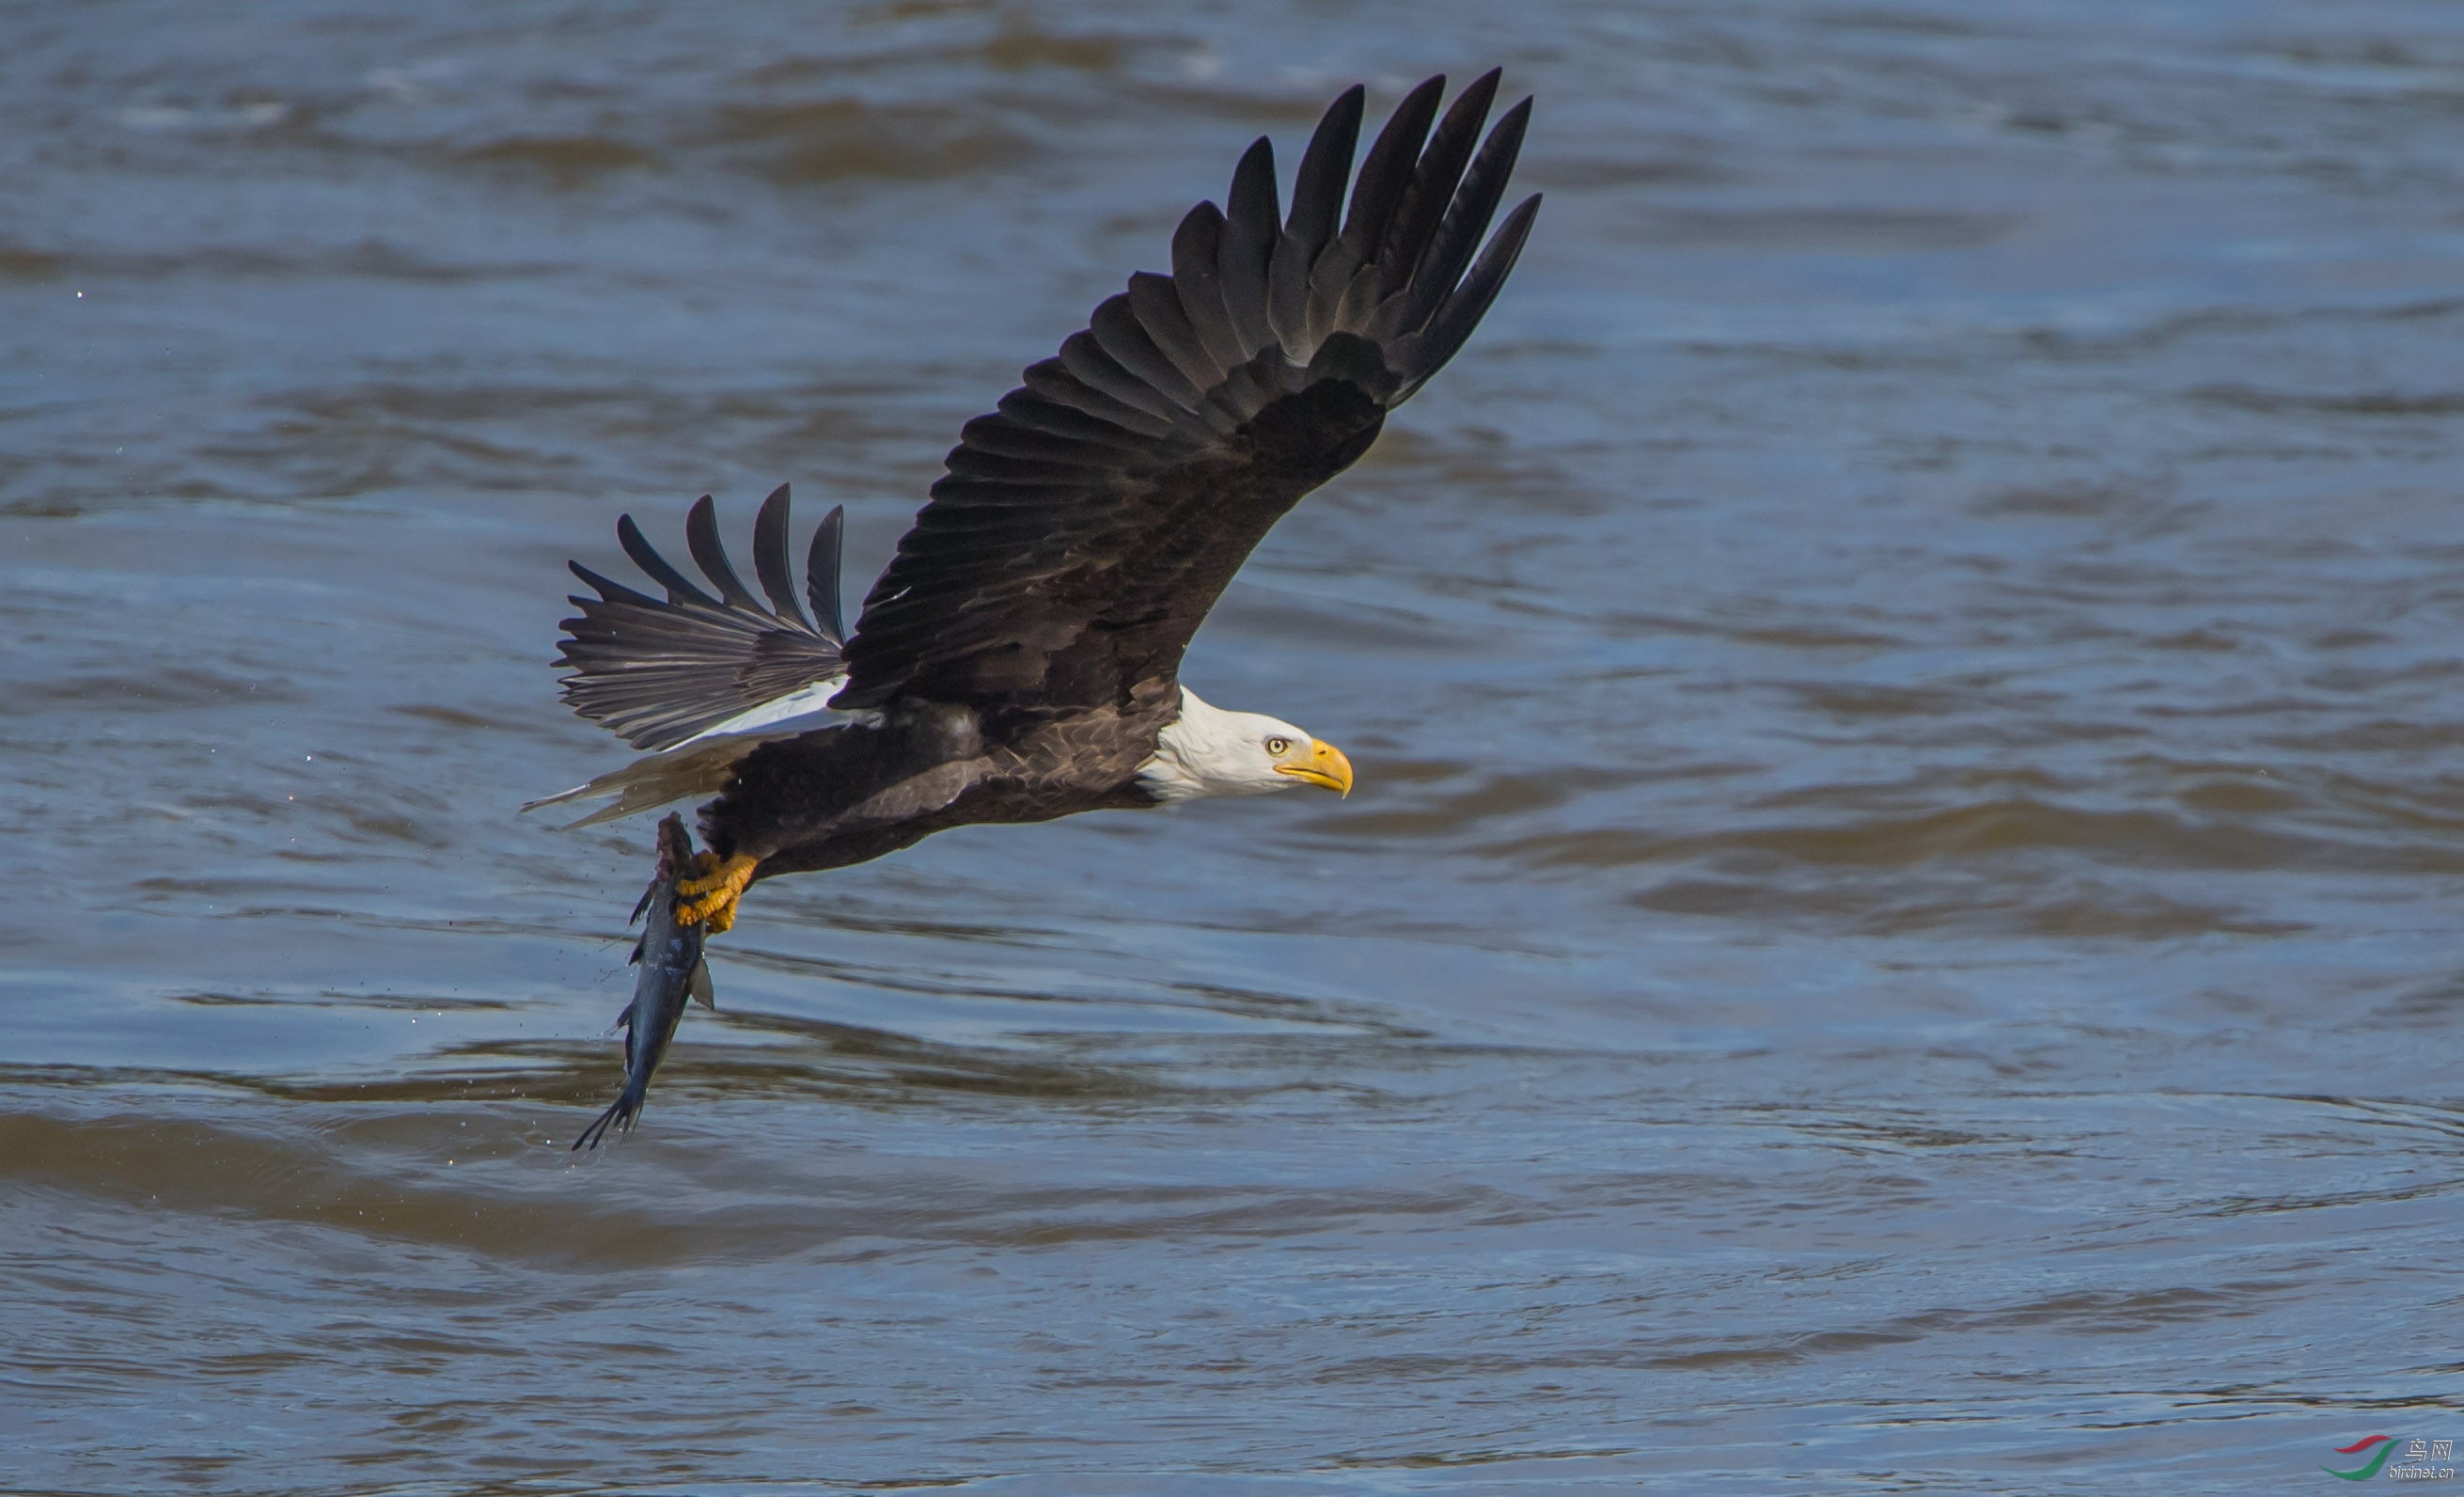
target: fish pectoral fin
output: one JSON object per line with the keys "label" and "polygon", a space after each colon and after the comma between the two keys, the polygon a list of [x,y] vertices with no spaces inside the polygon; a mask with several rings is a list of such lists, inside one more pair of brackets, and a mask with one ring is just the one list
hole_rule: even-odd
{"label": "fish pectoral fin", "polygon": [[637,965],[642,961],[647,942],[647,936],[638,937],[627,958],[627,966]]}
{"label": "fish pectoral fin", "polygon": [[696,962],[688,980],[688,992],[691,998],[712,1011],[715,1012],[715,989],[708,962],[706,958]]}

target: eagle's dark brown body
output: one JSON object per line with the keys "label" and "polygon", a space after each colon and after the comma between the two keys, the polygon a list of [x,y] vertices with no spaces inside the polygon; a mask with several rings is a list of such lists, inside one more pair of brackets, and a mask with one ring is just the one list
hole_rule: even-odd
{"label": "eagle's dark brown body", "polygon": [[758,747],[738,764],[734,781],[700,816],[706,841],[722,858],[741,854],[760,859],[756,878],[849,866],[900,849],[934,832],[963,825],[1041,822],[1087,810],[1150,806],[1156,801],[1134,778],[1180,705],[1177,685],[1167,693],[1149,688],[1125,712],[1110,708],[1061,714],[1014,710],[981,718],[966,707],[903,703],[887,711],[884,722],[833,728]]}

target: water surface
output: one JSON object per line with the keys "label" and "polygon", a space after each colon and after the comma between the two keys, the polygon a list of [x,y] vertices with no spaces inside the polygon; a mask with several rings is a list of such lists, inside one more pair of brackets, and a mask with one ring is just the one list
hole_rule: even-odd
{"label": "water surface", "polygon": [[[1000,1494],[1671,1490],[2076,1492],[2292,1489],[2361,1435],[2458,1437],[2464,864],[2463,12],[2433,5],[1425,4],[1413,6],[847,5],[51,7],[0,11],[0,819],[25,868],[0,942],[0,1486],[31,1492],[824,1492],[918,1486]],[[1523,177],[1550,199],[1525,263],[1476,340],[1359,465],[1277,529],[1196,643],[1185,673],[1212,701],[1288,716],[1351,753],[1361,789],[947,834],[891,861],[757,891],[630,1140],[580,1161],[564,1146],[618,1086],[625,915],[646,873],[647,822],[563,834],[514,807],[616,763],[621,748],[554,700],[565,557],[610,569],[620,511],[667,540],[704,491],[739,533],[771,485],[849,509],[851,588],[884,561],[957,429],[1140,267],[1261,131],[1291,161],[1327,99],[1497,64],[1540,101]]]}

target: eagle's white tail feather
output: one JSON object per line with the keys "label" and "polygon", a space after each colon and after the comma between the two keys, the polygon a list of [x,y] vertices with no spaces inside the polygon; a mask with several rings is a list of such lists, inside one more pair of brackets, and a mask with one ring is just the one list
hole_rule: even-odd
{"label": "eagle's white tail feather", "polygon": [[566,826],[563,829],[578,829],[662,806],[685,798],[715,793],[723,788],[737,761],[759,744],[790,734],[748,735],[644,757],[573,788],[525,804],[522,811],[582,800],[615,797],[614,803]]}
{"label": "eagle's white tail feather", "polygon": [[684,798],[721,791],[736,762],[757,745],[828,727],[879,722],[878,712],[839,712],[825,705],[847,681],[842,675],[785,693],[753,708],[667,750],[647,755],[585,783],[523,804],[521,811],[576,801],[616,796],[617,802],[563,827],[576,829],[656,808]]}

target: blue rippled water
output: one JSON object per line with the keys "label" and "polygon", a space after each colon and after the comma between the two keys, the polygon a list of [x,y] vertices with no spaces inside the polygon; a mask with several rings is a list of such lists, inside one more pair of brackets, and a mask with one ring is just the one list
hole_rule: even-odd
{"label": "blue rippled water", "polygon": [[[23,868],[0,956],[0,1489],[36,1493],[1916,1491],[2090,1493],[2302,1489],[2359,1438],[2464,1436],[2456,1240],[2464,1197],[2464,11],[2425,4],[1926,4],[350,6],[280,2],[228,13],[144,3],[0,8],[0,819]],[[564,1146],[617,1086],[625,917],[649,862],[646,824],[562,834],[514,810],[622,757],[554,699],[566,557],[610,567],[621,511],[666,541],[704,491],[738,531],[771,485],[849,510],[851,586],[885,561],[957,429],[1140,267],[1260,132],[1290,161],[1328,98],[1496,65],[1540,101],[1522,176],[1550,199],[1523,267],[1479,335],[1366,459],[1277,529],[1196,643],[1186,676],[1213,701],[1288,716],[1350,751],[1360,791],[950,833],[886,863],[758,888],[716,958],[719,1012],[689,1017],[635,1136],[581,1162]]]}

